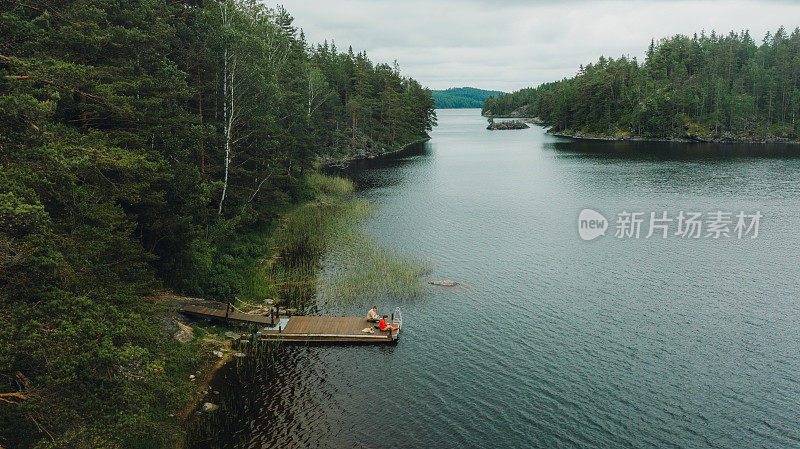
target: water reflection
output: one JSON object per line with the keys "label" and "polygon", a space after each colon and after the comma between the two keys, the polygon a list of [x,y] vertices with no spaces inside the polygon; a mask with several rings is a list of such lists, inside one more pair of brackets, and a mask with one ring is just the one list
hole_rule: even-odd
{"label": "water reflection", "polygon": [[544,143],[543,148],[574,168],[561,172],[566,180],[571,180],[572,185],[564,187],[575,193],[590,191],[619,195],[622,191],[624,199],[650,203],[668,196],[672,199],[712,207],[704,198],[714,197],[720,207],[718,196],[742,194],[754,201],[790,197],[800,194],[800,146],[787,144],[736,144],[728,145],[695,143],[560,141]]}
{"label": "water reflection", "polygon": [[431,152],[430,144],[426,142],[420,142],[409,146],[398,152],[372,159],[362,159],[351,162],[345,168],[332,169],[331,172],[354,179],[358,190],[367,190],[375,188],[396,186],[405,180],[405,170],[393,170],[404,166],[424,163],[424,160],[430,156]]}

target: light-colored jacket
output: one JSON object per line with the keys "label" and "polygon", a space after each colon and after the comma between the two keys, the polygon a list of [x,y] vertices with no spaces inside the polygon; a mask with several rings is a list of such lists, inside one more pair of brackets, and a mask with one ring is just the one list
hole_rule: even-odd
{"label": "light-colored jacket", "polygon": [[372,319],[376,320],[379,319],[379,316],[374,309],[370,309],[367,314],[367,319]]}

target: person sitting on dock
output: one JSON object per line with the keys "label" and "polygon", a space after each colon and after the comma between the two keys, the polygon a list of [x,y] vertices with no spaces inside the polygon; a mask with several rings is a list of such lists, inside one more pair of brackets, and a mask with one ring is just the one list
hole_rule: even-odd
{"label": "person sitting on dock", "polygon": [[378,329],[382,331],[386,330],[393,331],[397,330],[400,328],[389,326],[386,322],[386,318],[388,318],[388,315],[383,315],[383,316],[380,320],[378,325]]}
{"label": "person sitting on dock", "polygon": [[380,317],[377,313],[377,306],[373,306],[368,312],[366,317],[368,322],[374,322],[376,323],[380,321]]}

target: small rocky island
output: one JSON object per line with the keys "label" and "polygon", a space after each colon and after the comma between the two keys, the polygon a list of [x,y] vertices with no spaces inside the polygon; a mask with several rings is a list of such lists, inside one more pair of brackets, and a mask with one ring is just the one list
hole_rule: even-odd
{"label": "small rocky island", "polygon": [[507,130],[526,129],[530,126],[522,121],[515,121],[503,121],[497,122],[491,121],[487,127],[488,130]]}

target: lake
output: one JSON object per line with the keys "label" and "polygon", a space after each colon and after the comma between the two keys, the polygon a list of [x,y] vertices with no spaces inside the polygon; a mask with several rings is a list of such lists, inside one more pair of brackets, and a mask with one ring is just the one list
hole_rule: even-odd
{"label": "lake", "polygon": [[[439,123],[428,142],[391,157],[359,163],[348,171],[359,187],[359,195],[379,204],[378,212],[364,225],[381,243],[411,257],[427,259],[431,267],[430,280],[452,279],[462,284],[455,287],[430,287],[422,297],[398,302],[383,295],[374,300],[382,313],[391,313],[397,303],[403,308],[404,328],[397,346],[289,347],[275,369],[273,382],[256,386],[248,424],[236,432],[249,447],[442,447],[593,447],[792,448],[800,446],[800,166],[799,150],[785,146],[583,142],[553,137],[538,126],[516,131],[487,131],[479,110],[438,110]],[[675,235],[679,211],[701,212],[704,221],[717,211],[731,214],[728,236],[691,238]],[[606,234],[588,242],[579,238],[578,217],[582,209],[594,209],[609,221]],[[621,213],[643,212],[640,237],[616,237],[617,221]],[[761,214],[756,238],[734,232],[738,213]],[[647,239],[651,212],[673,218],[666,239],[660,229]],[[343,307],[342,313],[364,314],[373,300]]]}

